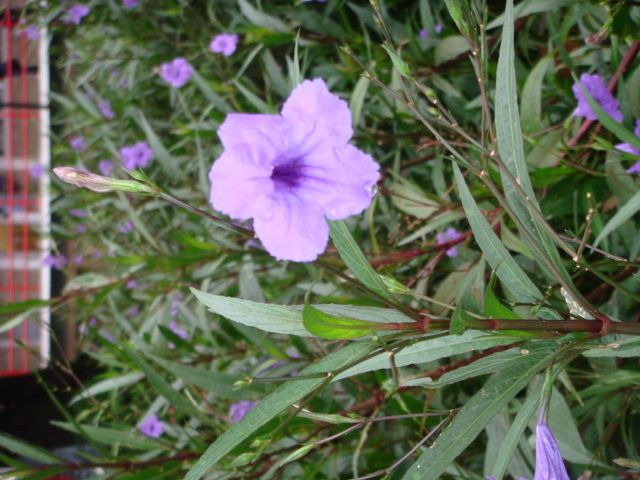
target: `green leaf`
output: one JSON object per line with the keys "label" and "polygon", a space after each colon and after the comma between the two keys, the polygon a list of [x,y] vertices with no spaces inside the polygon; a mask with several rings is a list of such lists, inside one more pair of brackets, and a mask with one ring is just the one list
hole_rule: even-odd
{"label": "green leaf", "polygon": [[290,32],[291,29],[288,25],[278,18],[267,14],[255,8],[246,0],[238,0],[238,4],[242,12],[251,24],[276,32],[285,33]]}
{"label": "green leaf", "polygon": [[[512,337],[490,334],[473,330],[469,330],[460,335],[448,335],[422,340],[401,350],[394,355],[395,364],[397,368],[413,364],[420,364],[463,353],[482,350],[496,346],[510,344],[517,340]],[[336,380],[353,376],[365,372],[391,368],[388,355],[385,351],[352,367],[337,375]]]}
{"label": "green leaf", "polygon": [[549,352],[545,350],[530,353],[513,362],[509,368],[489,380],[485,386],[469,400],[457,414],[451,423],[432,444],[408,470],[402,478],[404,480],[435,480],[439,479],[455,458],[467,448],[484,429],[493,417],[506,408],[508,404],[522,389],[526,387],[536,374],[552,362],[557,352]]}
{"label": "green leaf", "polygon": [[[221,315],[235,322],[260,329],[268,332],[301,336],[311,336],[304,326],[302,306],[292,306],[272,305],[241,299],[210,294],[192,288],[191,290],[201,303],[207,306],[211,312]],[[314,307],[329,315],[349,317],[365,321],[380,323],[407,323],[413,321],[395,310],[371,307],[361,307],[345,305],[318,305]]]}
{"label": "green leaf", "polygon": [[475,238],[480,248],[483,252],[489,264],[503,284],[514,296],[518,302],[525,303],[540,301],[543,297],[541,293],[525,273],[513,259],[480,211],[467,186],[458,166],[454,162],[453,167],[456,180],[460,193],[460,197]]}
{"label": "green leaf", "polygon": [[452,60],[469,51],[469,42],[462,36],[453,35],[445,38],[438,42],[435,51],[435,65],[438,66],[450,60]]}
{"label": "green leaf", "polygon": [[339,220],[335,221],[327,220],[329,224],[331,237],[342,258],[355,275],[364,285],[382,296],[395,303],[396,301],[392,294],[388,290],[378,274],[369,263],[348,229],[344,220]]}
{"label": "green leaf", "polygon": [[[92,439],[100,443],[113,447],[119,446],[137,449],[156,449],[161,447],[161,443],[136,431],[130,431],[120,430],[83,424],[81,425],[82,430],[85,434],[90,435]],[[51,423],[70,432],[77,433],[82,433],[79,429],[71,423],[56,421],[52,421]]]}
{"label": "green leaf", "polygon": [[606,224],[594,242],[594,246],[596,246],[606,237],[637,213],[640,209],[640,191],[638,191],[628,202],[624,204],[612,218]]}
{"label": "green leaf", "polygon": [[[282,385],[273,393],[264,399],[244,416],[239,422],[234,424],[213,443],[187,474],[184,480],[199,480],[229,452],[247,438],[260,427],[286,410],[292,405],[310,394],[324,383],[331,377],[328,373],[344,367],[358,360],[373,351],[374,347],[368,342],[357,342],[348,345],[344,348],[327,356],[315,364],[308,367],[299,373],[300,379],[290,381]],[[320,378],[303,378],[317,374],[321,374]]]}
{"label": "green leaf", "polygon": [[523,88],[520,117],[522,124],[522,131],[528,134],[536,132],[541,129],[542,112],[542,102],[541,98],[542,88],[542,83],[548,69],[553,63],[553,55],[549,55],[542,58],[530,72]]}
{"label": "green leaf", "polygon": [[513,312],[499,301],[493,292],[493,286],[495,277],[493,273],[485,290],[485,303],[484,308],[486,317],[492,319],[521,319],[521,317]]}
{"label": "green leaf", "polygon": [[394,66],[395,70],[401,75],[406,78],[410,80],[414,80],[414,78],[412,77],[410,69],[406,62],[394,51],[393,47],[385,42],[382,46],[387,53],[390,57]]}
{"label": "green leaf", "polygon": [[551,341],[539,342],[528,344],[501,352],[498,352],[467,365],[446,373],[441,377],[435,381],[428,377],[409,380],[403,383],[403,386],[419,386],[427,388],[438,388],[482,375],[496,372],[507,368],[520,358],[534,351],[545,349],[550,352],[556,349],[558,345],[556,341],[550,340]]}
{"label": "green leaf", "polygon": [[196,407],[175,389],[138,354],[125,345],[122,345],[121,348],[128,357],[143,371],[149,382],[157,392],[161,395],[173,406],[184,413],[197,418],[204,423],[208,424],[212,421],[210,417]]}
{"label": "green leaf", "polygon": [[360,123],[362,115],[361,114],[368,88],[370,84],[370,80],[363,76],[357,82],[349,101],[349,106],[352,116],[352,125],[354,129],[357,129]]}
{"label": "green leaf", "polygon": [[42,448],[30,444],[4,433],[0,433],[0,447],[1,447],[18,455],[48,465],[62,462],[62,459]]}
{"label": "green leaf", "polygon": [[69,403],[70,405],[86,398],[128,386],[141,380],[146,376],[143,372],[133,372],[116,376],[97,382],[73,397]]}
{"label": "green leaf", "polygon": [[430,199],[417,187],[407,182],[406,183],[394,182],[389,188],[392,200],[396,207],[404,212],[417,218],[425,219],[430,218],[437,212],[440,207],[436,202]]}
{"label": "green leaf", "polygon": [[381,324],[348,318],[334,316],[324,313],[310,305],[308,301],[310,290],[305,296],[305,301],[303,311],[303,323],[306,330],[310,333],[319,337],[329,339],[352,339],[362,337],[369,333],[375,332],[375,327]]}
{"label": "green leaf", "polygon": [[[517,187],[502,168],[500,172],[507,202],[525,229],[539,246],[549,263],[570,283],[570,278],[558,253],[555,243],[543,225],[539,224],[531,210],[540,211],[531,183],[525,159],[517,100],[517,88],[515,74],[514,55],[513,0],[509,0],[506,5],[505,16],[496,76],[496,91],[501,92],[495,98],[495,121],[499,155],[506,168],[517,184]],[[556,280],[544,260],[532,249],[541,266],[550,279]],[[525,197],[518,193],[518,185]]]}
{"label": "green leaf", "polygon": [[0,305],[0,315],[5,315],[23,311],[25,310],[29,310],[48,307],[52,301],[44,300],[33,299],[22,302],[17,302],[4,305]]}
{"label": "green leaf", "polygon": [[244,378],[237,375],[231,375],[206,369],[183,365],[169,361],[153,355],[148,355],[153,361],[172,374],[186,383],[194,385],[199,388],[218,396],[236,401],[254,399],[256,390],[263,392],[267,391],[266,384],[253,384],[245,388],[238,388],[234,385]]}

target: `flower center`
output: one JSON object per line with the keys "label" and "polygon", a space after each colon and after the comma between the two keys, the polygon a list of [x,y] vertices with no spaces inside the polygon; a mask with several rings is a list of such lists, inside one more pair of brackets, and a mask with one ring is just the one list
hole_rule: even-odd
{"label": "flower center", "polygon": [[305,177],[305,166],[300,159],[294,159],[294,160],[280,164],[275,166],[272,172],[271,178],[276,184],[278,186],[289,188],[296,188],[300,186]]}

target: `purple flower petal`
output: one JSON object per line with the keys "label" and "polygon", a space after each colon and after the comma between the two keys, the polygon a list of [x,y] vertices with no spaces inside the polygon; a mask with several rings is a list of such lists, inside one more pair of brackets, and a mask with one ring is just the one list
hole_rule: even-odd
{"label": "purple flower petal", "polygon": [[639,175],[640,175],[640,161],[638,161],[630,168],[626,171],[627,173],[631,174],[635,173]]}
{"label": "purple flower petal", "polygon": [[312,261],[325,249],[328,239],[328,227],[324,217],[335,220],[362,212],[370,204],[379,176],[377,163],[368,155],[347,143],[352,135],[351,115],[346,102],[329,92],[324,82],[318,79],[304,82],[293,91],[282,110],[282,116],[272,115],[230,114],[217,132],[226,150],[211,168],[210,177],[212,183],[211,200],[213,207],[239,220],[253,218],[256,233],[269,253],[277,258],[298,261]]}
{"label": "purple flower petal", "polygon": [[126,8],[131,9],[136,7],[138,3],[138,0],[123,0],[123,6]]}
{"label": "purple flower petal", "polygon": [[230,56],[235,52],[239,39],[239,35],[235,34],[222,33],[215,36],[210,44],[210,50],[215,53],[221,53],[225,56]]}
{"label": "purple flower petal", "polygon": [[39,178],[43,176],[45,172],[45,169],[43,165],[39,163],[32,165],[30,169],[30,175],[34,178]]}
{"label": "purple flower petal", "polygon": [[145,168],[153,157],[153,152],[145,141],[141,141],[133,145],[122,147],[120,151],[124,167],[128,169]]}
{"label": "purple flower petal", "polygon": [[81,19],[90,13],[90,8],[84,5],[78,4],[67,9],[65,15],[62,20],[65,24],[72,23],[76,25],[80,25]]}
{"label": "purple flower petal", "polygon": [[556,441],[551,431],[546,423],[542,422],[538,422],[536,429],[536,463],[534,480],[570,480],[568,475]]}
{"label": "purple flower petal", "polygon": [[158,419],[157,415],[154,414],[150,416],[140,425],[139,430],[145,435],[154,438],[161,436],[164,432],[165,428],[164,422]]}
{"label": "purple flower petal", "polygon": [[426,29],[423,28],[419,31],[418,36],[422,38],[426,38],[428,37],[428,33]]}
{"label": "purple flower petal", "polygon": [[168,63],[163,63],[160,68],[160,72],[161,77],[165,82],[170,83],[173,88],[179,88],[185,84],[190,79],[193,74],[193,67],[187,62],[185,58],[179,57]]}
{"label": "purple flower petal", "polygon": [[104,117],[108,119],[113,119],[115,115],[108,100],[105,100],[98,102],[98,108]]}
{"label": "purple flower petal", "polygon": [[110,175],[110,174],[114,167],[114,165],[111,161],[107,159],[104,159],[99,161],[98,166],[99,169],[102,174],[106,176]]}
{"label": "purple flower petal", "polygon": [[68,214],[74,217],[80,218],[84,218],[87,215],[85,210],[83,209],[70,209],[68,212]]}
{"label": "purple flower petal", "polygon": [[87,147],[86,142],[85,142],[83,137],[81,136],[76,136],[71,139],[69,143],[72,148],[78,152],[80,152],[84,151]]}
{"label": "purple flower petal", "polygon": [[[589,93],[602,109],[615,120],[620,124],[623,119],[623,115],[619,108],[619,103],[607,88],[602,78],[597,74],[592,75],[585,73],[580,76],[580,82],[585,90]],[[589,120],[597,120],[597,117],[591,108],[586,98],[579,85],[576,83],[571,87],[578,102],[578,106],[573,113],[574,116],[587,118]]]}
{"label": "purple flower petal", "polygon": [[231,417],[231,423],[236,423],[240,421],[247,413],[257,405],[257,402],[244,401],[240,401],[231,405],[229,412],[229,417]]}

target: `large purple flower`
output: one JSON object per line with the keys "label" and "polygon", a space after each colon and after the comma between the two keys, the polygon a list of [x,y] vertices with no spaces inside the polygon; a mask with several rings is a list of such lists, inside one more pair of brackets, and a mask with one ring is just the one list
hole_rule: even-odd
{"label": "large purple flower", "polygon": [[303,262],[312,261],[326,249],[329,233],[325,217],[334,220],[343,219],[361,212],[370,205],[379,175],[379,165],[368,155],[348,143],[352,135],[351,114],[346,102],[330,92],[322,79],[306,80],[294,90],[284,105],[281,115],[251,114],[229,114],[217,132],[226,149],[210,170],[211,202],[214,208],[238,220],[254,219],[254,229],[267,251],[276,258]]}
{"label": "large purple flower", "polygon": [[145,168],[150,160],[153,156],[153,152],[146,142],[141,141],[132,145],[121,148],[120,151],[124,167],[128,169],[134,169],[138,167]]}
{"label": "large purple flower", "polygon": [[[602,78],[597,74],[592,75],[585,73],[580,76],[580,82],[582,86],[606,113],[619,123],[622,123],[623,115],[619,108],[619,103],[607,88]],[[573,113],[574,116],[587,118],[589,120],[597,120],[597,117],[591,108],[585,96],[578,83],[576,83],[571,87],[578,102],[578,106]]]}
{"label": "large purple flower", "polygon": [[185,84],[193,75],[193,68],[184,57],[178,57],[169,63],[164,63],[161,65],[160,72],[161,77],[165,82],[170,83],[172,87],[179,88]]}
{"label": "large purple flower", "polygon": [[212,52],[217,53],[221,53],[225,56],[230,56],[235,52],[240,37],[236,34],[231,34],[223,33],[215,36],[210,44],[210,48]]}

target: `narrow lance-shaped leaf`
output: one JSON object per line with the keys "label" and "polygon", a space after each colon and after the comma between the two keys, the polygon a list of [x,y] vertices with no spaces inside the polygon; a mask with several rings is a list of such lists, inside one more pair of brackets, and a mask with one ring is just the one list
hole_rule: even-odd
{"label": "narrow lance-shaped leaf", "polygon": [[319,337],[329,339],[352,339],[361,337],[376,330],[379,330],[385,326],[378,323],[335,316],[327,314],[321,311],[309,304],[309,291],[305,296],[305,301],[303,311],[303,322],[306,329],[310,333]]}

